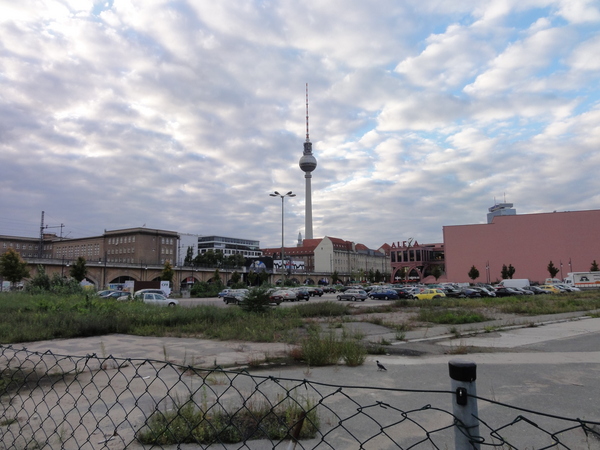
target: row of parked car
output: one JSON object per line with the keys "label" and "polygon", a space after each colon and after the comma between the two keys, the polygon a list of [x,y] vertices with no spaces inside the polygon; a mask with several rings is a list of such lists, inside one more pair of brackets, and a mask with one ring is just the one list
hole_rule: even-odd
{"label": "row of parked car", "polygon": [[[271,302],[278,305],[282,302],[287,301],[291,302],[304,300],[307,301],[312,297],[321,297],[324,292],[322,288],[308,287],[292,287],[290,288],[282,289],[272,288],[268,290],[269,297]],[[226,289],[218,293],[218,296],[227,304],[239,304],[244,301],[249,291],[248,289]]]}
{"label": "row of parked car", "polygon": [[539,295],[578,291],[579,289],[571,286],[558,284],[535,286],[526,286],[522,288],[512,287],[495,287],[491,285],[483,285],[466,287],[457,285],[448,284],[434,287],[418,286],[388,287],[384,286],[374,286],[365,288],[359,287],[351,287],[339,292],[337,296],[337,300],[344,300],[363,301],[368,298],[388,300],[407,299],[416,299],[423,300],[447,297],[452,298],[470,298],[501,297],[525,295]]}
{"label": "row of parked car", "polygon": [[119,301],[141,301],[148,304],[153,304],[159,306],[166,306],[173,307],[178,305],[180,303],[175,299],[170,299],[167,293],[159,289],[142,289],[132,293],[127,291],[111,290],[100,291],[96,294],[102,298],[113,298]]}

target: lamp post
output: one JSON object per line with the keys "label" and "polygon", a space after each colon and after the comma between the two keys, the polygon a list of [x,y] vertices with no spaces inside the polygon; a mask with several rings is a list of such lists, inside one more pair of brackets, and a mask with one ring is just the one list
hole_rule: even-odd
{"label": "lamp post", "polygon": [[272,197],[281,197],[281,226],[282,230],[281,234],[282,238],[281,247],[281,255],[282,275],[282,279],[281,281],[283,286],[283,279],[285,271],[284,254],[284,197],[293,197],[297,196],[290,191],[283,195],[276,191],[269,195]]}

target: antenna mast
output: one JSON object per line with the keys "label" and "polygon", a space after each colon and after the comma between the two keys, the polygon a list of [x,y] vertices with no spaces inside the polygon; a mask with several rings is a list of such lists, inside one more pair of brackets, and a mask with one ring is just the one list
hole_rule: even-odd
{"label": "antenna mast", "polygon": [[308,83],[306,83],[306,142],[310,142],[309,135],[309,119],[308,100]]}

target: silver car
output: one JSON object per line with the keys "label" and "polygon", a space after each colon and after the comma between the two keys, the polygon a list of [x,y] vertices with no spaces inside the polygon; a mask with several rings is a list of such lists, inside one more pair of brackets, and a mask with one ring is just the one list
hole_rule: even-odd
{"label": "silver car", "polygon": [[344,300],[348,300],[357,301],[357,300],[364,301],[368,298],[367,292],[361,289],[349,289],[337,295],[338,301]]}

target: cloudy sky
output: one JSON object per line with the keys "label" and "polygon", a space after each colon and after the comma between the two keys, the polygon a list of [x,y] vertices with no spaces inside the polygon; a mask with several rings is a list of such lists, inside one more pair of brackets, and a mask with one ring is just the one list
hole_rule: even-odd
{"label": "cloudy sky", "polygon": [[335,236],[374,247],[411,238],[423,242],[442,242],[442,226],[485,222],[488,207],[507,199],[519,214],[600,208],[600,2],[591,0],[211,0],[0,0],[0,234],[39,236],[41,213],[45,210],[45,224],[72,237],[94,236],[106,230],[143,226],[201,235],[213,234],[259,240],[264,248],[281,243],[281,201],[269,193],[294,191],[298,196],[285,202],[286,245],[294,245],[299,232],[304,233],[304,174],[298,166],[306,136],[305,85],[309,85],[310,138],[319,167],[312,173],[314,237]]}

